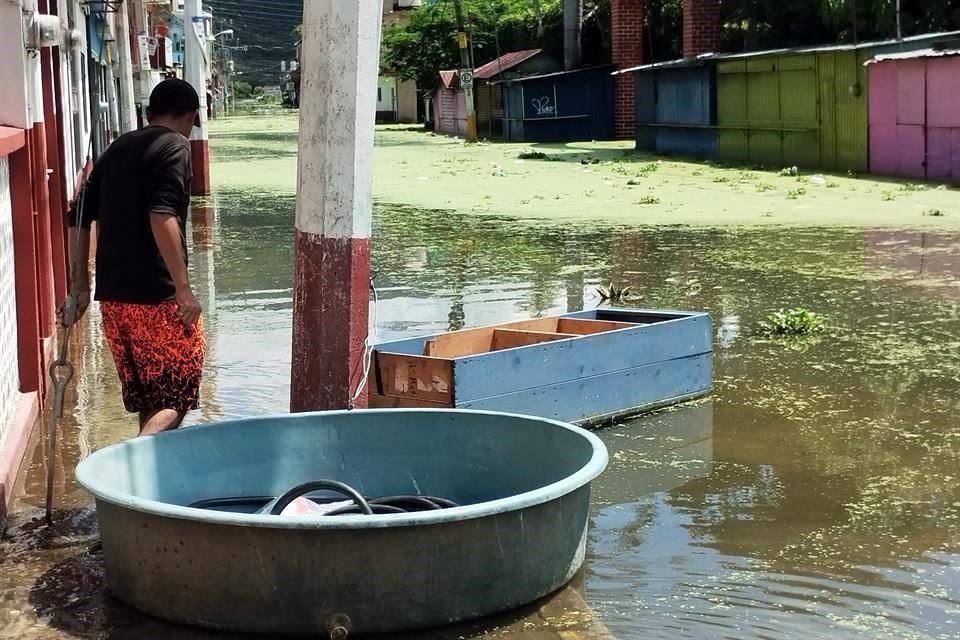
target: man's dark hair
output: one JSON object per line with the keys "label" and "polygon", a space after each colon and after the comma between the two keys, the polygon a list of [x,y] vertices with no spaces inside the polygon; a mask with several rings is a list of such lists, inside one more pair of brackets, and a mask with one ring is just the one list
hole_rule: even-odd
{"label": "man's dark hair", "polygon": [[193,111],[199,112],[200,104],[198,95],[194,88],[186,81],[174,78],[164,80],[157,84],[151,93],[148,106],[149,117],[164,116],[171,116],[178,117]]}

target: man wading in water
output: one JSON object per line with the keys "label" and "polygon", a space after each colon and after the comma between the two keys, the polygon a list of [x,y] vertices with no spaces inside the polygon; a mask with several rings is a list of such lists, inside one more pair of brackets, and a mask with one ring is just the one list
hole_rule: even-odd
{"label": "man wading in water", "polygon": [[90,304],[89,247],[91,222],[97,222],[96,269],[96,300],[100,302],[104,331],[118,370],[126,411],[139,414],[140,436],[177,428],[187,412],[199,407],[199,391],[205,348],[200,304],[192,292],[187,273],[186,219],[190,201],[192,169],[189,135],[198,122],[199,98],[192,86],[179,79],[167,79],[156,86],[149,99],[147,127],[124,134],[111,144],[97,161],[85,185],[86,193],[74,202],[74,208],[82,204],[79,220],[75,209],[69,213],[69,248],[77,250],[72,265],[71,292],[77,302],[77,320]]}

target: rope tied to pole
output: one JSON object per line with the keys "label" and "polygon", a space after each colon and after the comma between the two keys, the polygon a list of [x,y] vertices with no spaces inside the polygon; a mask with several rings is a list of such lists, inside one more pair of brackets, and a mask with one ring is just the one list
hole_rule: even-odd
{"label": "rope tied to pole", "polygon": [[361,378],[355,391],[350,399],[348,409],[351,410],[355,409],[356,400],[361,396],[368,383],[370,371],[372,367],[373,351],[373,344],[375,339],[377,324],[378,293],[374,281],[376,277],[376,273],[370,277],[370,282],[369,286],[373,296],[373,303],[372,307],[371,320],[368,327],[368,334],[364,341],[364,347],[360,362],[362,373]]}

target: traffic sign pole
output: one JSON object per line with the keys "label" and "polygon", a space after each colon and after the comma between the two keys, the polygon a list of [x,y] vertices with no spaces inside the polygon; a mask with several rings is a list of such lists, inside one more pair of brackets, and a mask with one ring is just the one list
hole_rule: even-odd
{"label": "traffic sign pole", "polygon": [[467,142],[477,142],[477,131],[473,89],[473,71],[469,61],[469,54],[467,46],[467,35],[464,28],[464,19],[462,7],[462,0],[454,0],[454,6],[458,31],[457,35],[461,61],[461,68],[459,74],[461,85],[464,91],[467,122]]}

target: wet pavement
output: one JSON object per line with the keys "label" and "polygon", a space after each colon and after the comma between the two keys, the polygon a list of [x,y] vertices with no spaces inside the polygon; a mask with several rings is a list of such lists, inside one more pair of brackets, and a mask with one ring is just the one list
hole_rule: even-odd
{"label": "wet pavement", "polygon": [[[610,448],[611,466],[596,482],[587,562],[581,589],[567,594],[567,605],[582,596],[595,616],[578,604],[521,621],[416,635],[420,637],[599,637],[605,627],[614,638],[734,638],[947,639],[960,633],[960,231],[816,227],[633,226],[614,222],[580,223],[431,211],[379,204],[375,215],[373,267],[379,294],[377,339],[390,339],[598,306],[597,285],[632,285],[641,297],[632,306],[708,311],[715,324],[715,388],[711,399],[627,422],[599,432]],[[96,539],[95,514],[72,478],[74,465],[93,450],[134,434],[134,420],[122,412],[118,384],[94,307],[71,345],[79,375],[69,394],[60,455],[56,461],[58,524],[52,533],[39,524],[43,506],[44,444],[39,441],[0,553],[0,638],[213,638],[148,620],[103,597],[100,558],[88,550]],[[193,282],[207,313],[209,351],[201,410],[188,419],[191,423],[287,410],[289,387],[293,196],[276,192],[224,188],[207,207],[195,206],[191,230]],[[760,337],[756,324],[772,311],[800,304],[826,315],[828,330],[814,340],[772,341]]]}

